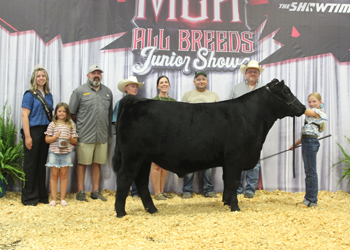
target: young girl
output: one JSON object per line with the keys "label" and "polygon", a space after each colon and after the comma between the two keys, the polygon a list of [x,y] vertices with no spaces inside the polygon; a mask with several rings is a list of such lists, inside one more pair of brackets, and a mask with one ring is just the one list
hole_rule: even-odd
{"label": "young girl", "polygon": [[[308,95],[308,104],[311,109],[306,109],[305,113],[306,117],[304,126],[302,128],[301,133],[301,137],[294,143],[297,145],[302,144],[302,154],[306,179],[305,178],[306,193],[304,198],[303,203],[309,207],[317,206],[318,184],[316,157],[320,145],[318,139],[320,132],[324,131],[325,127],[325,122],[327,121],[327,117],[322,108],[323,106],[320,94],[315,92]],[[293,151],[293,145],[289,148]]]}
{"label": "young girl", "polygon": [[69,108],[66,103],[58,103],[55,109],[55,114],[53,120],[47,128],[46,134],[45,141],[50,144],[49,149],[49,162],[45,165],[51,168],[51,173],[50,184],[52,200],[49,204],[49,206],[56,206],[56,198],[58,182],[58,178],[60,178],[60,182],[61,200],[60,202],[62,206],[67,206],[68,204],[65,200],[67,185],[67,179],[68,167],[73,167],[71,156],[72,147],[71,144],[76,144],[78,135],[77,136],[75,125],[71,120],[71,116]]}

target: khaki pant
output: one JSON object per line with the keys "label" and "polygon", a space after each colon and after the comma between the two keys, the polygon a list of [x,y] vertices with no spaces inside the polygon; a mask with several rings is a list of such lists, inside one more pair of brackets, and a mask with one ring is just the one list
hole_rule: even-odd
{"label": "khaki pant", "polygon": [[78,163],[84,165],[90,165],[93,163],[101,164],[105,164],[106,162],[108,150],[108,142],[107,142],[103,144],[97,142],[95,143],[83,143],[77,142],[76,147],[77,157],[78,159]]}

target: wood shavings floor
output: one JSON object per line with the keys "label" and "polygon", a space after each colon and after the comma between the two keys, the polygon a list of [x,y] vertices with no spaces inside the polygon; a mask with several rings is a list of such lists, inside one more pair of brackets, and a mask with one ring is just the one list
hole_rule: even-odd
{"label": "wood shavings floor", "polygon": [[117,219],[114,211],[115,191],[101,190],[108,201],[93,200],[89,198],[87,203],[76,201],[73,193],[68,194],[66,200],[70,206],[64,207],[58,204],[54,208],[44,204],[39,204],[34,207],[21,205],[19,192],[8,192],[0,201],[1,214],[0,219],[0,249],[145,249],[326,249],[350,249],[350,195],[343,191],[334,192],[320,191],[318,207],[309,208],[304,205],[296,205],[303,200],[304,193],[290,193],[282,191],[257,191],[253,199],[244,198],[242,194],[238,196],[241,212],[230,212],[230,208],[222,203],[222,194],[218,194],[219,198],[206,198],[202,195],[196,195],[191,199],[184,199],[174,194],[175,198],[162,201],[153,200],[160,213],[152,215],[145,211],[140,200],[134,200],[130,197],[127,198],[126,207],[127,216],[121,219]]}

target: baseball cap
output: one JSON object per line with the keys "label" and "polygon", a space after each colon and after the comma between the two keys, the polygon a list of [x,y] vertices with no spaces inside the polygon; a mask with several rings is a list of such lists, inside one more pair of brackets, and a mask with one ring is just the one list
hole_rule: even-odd
{"label": "baseball cap", "polygon": [[203,76],[207,77],[207,74],[203,71],[197,71],[199,72],[195,72],[195,77],[193,78],[195,78],[199,75],[205,75]]}
{"label": "baseball cap", "polygon": [[103,73],[102,69],[97,65],[91,65],[89,68],[88,74],[89,73],[90,73],[97,70],[100,71],[102,72],[100,73]]}

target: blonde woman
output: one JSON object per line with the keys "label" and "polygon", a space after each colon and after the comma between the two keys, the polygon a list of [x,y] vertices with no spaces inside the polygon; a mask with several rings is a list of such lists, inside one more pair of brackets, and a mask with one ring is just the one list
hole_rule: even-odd
{"label": "blonde woman", "polygon": [[45,185],[46,175],[46,169],[45,165],[47,158],[49,145],[45,141],[45,132],[48,125],[51,122],[53,106],[53,98],[50,92],[49,85],[49,78],[47,72],[44,67],[37,65],[33,70],[30,82],[30,90],[26,91],[23,97],[22,104],[22,123],[23,127],[21,131],[24,148],[24,162],[23,166],[26,180],[25,185],[22,190],[22,195],[21,200],[24,205],[30,205],[34,206],[39,202],[46,204],[48,204],[48,193]]}

